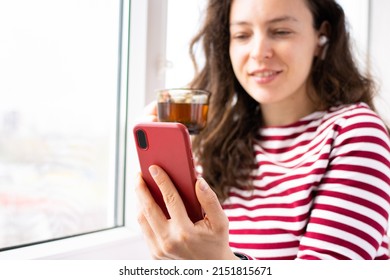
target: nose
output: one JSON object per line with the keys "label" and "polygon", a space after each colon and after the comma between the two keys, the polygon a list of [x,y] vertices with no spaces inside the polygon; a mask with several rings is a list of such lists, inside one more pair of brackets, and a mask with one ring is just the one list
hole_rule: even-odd
{"label": "nose", "polygon": [[261,61],[266,60],[272,58],[273,54],[272,42],[265,36],[259,35],[255,36],[252,42],[252,43],[250,55],[251,58],[257,61]]}

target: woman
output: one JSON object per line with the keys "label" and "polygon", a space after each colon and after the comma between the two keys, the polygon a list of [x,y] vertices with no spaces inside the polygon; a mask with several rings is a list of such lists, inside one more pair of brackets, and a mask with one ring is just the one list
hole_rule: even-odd
{"label": "woman", "polygon": [[207,61],[190,86],[206,89],[213,93],[211,100],[208,126],[194,139],[193,148],[202,170],[203,179],[199,179],[196,185],[197,196],[206,213],[205,219],[195,224],[191,223],[186,215],[182,202],[165,172],[157,166],[151,166],[150,171],[161,189],[171,216],[167,221],[154,202],[140,176],[137,185],[137,192],[142,205],[139,221],[155,258],[162,259],[389,259],[388,223],[390,208],[390,147],[388,133],[384,124],[375,112],[373,104],[374,86],[372,81],[360,73],[352,57],[342,8],[333,0],[210,0],[204,25],[192,43],[192,49],[202,42]]}

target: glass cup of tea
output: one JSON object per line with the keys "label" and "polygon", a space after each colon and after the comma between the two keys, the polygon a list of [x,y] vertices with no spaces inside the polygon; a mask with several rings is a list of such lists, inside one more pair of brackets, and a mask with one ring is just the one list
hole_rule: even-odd
{"label": "glass cup of tea", "polygon": [[172,89],[163,89],[157,91],[157,113],[158,121],[165,122],[180,122],[186,126],[191,135],[198,134],[206,125],[210,94],[209,92],[201,89],[181,88],[174,88]]}

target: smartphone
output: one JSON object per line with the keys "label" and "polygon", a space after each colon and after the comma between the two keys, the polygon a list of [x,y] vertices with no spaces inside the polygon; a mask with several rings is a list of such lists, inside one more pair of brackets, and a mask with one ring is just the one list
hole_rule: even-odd
{"label": "smartphone", "polygon": [[175,186],[182,199],[187,211],[189,217],[194,223],[204,218],[204,214],[196,196],[195,189],[195,185],[197,178],[192,156],[191,142],[188,130],[183,124],[171,122],[152,122],[148,123],[139,123],[133,129],[137,152],[142,176],[156,202],[160,207],[168,219],[170,218],[160,190],[150,174],[148,168],[152,165],[157,165],[165,170],[168,175]]}

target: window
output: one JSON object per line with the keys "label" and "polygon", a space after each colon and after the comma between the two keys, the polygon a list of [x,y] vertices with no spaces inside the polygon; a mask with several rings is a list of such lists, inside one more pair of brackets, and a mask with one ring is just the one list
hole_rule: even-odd
{"label": "window", "polygon": [[122,85],[127,82],[126,63],[122,66],[122,58],[127,55],[127,47],[122,51],[123,1],[101,0],[70,0],[66,1],[36,0],[0,1],[0,215],[0,249],[4,249],[111,228],[123,225],[123,195],[124,141],[126,92]]}

